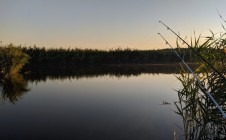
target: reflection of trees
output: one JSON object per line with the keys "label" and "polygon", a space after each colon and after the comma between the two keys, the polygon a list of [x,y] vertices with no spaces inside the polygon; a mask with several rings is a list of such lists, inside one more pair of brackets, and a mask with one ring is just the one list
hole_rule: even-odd
{"label": "reflection of trees", "polygon": [[28,83],[23,77],[23,76],[17,73],[15,74],[13,74],[6,78],[2,78],[0,84],[2,87],[2,99],[3,101],[7,101],[7,100],[14,104],[27,92],[29,91],[28,87]]}
{"label": "reflection of trees", "polygon": [[54,66],[56,67],[50,66],[42,66],[30,67],[26,69],[31,72],[27,74],[24,77],[30,81],[46,81],[47,78],[52,79],[60,79],[75,78],[77,79],[91,77],[97,77],[106,75],[118,77],[126,76],[124,77],[136,76],[142,74],[167,74],[178,73],[179,68],[177,67],[180,65],[172,65],[168,64],[170,65],[103,65],[89,66],[85,66],[69,67],[71,66],[66,67],[62,67]]}

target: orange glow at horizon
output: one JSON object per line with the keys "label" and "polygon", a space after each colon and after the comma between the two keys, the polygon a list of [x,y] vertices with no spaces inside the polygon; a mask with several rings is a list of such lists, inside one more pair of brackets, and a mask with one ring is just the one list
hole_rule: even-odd
{"label": "orange glow at horizon", "polygon": [[[0,32],[0,41],[2,41],[2,45],[13,43],[15,45],[30,46],[36,45],[37,47],[56,48],[75,48],[100,49],[107,50],[117,48],[127,48],[144,50],[161,49],[169,48],[165,44],[157,34],[159,31],[175,48],[176,37],[171,34],[166,28],[159,24],[158,20],[162,20],[176,32],[182,33],[182,37],[193,35],[194,30],[204,35],[211,29],[215,33],[222,31],[220,21],[216,9],[224,16],[226,1],[224,2],[216,0],[215,1],[207,0],[208,2],[203,8],[203,2],[201,1],[192,0],[188,2],[182,1],[165,1],[161,0],[157,1],[152,0],[130,1],[127,0],[123,1],[90,0],[89,2],[85,1],[68,1],[40,0],[36,1],[24,0],[18,1],[0,1],[0,17],[1,21]],[[191,12],[190,7],[194,7]]]}

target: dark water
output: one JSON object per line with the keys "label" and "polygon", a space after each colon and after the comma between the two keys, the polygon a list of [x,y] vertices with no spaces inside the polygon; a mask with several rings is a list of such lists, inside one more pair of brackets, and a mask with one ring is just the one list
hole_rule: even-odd
{"label": "dark water", "polygon": [[[17,86],[15,91],[7,92],[6,85],[2,84],[2,99],[0,107],[0,139],[6,140],[11,139],[50,139],[99,140],[157,140],[182,139],[182,122],[181,117],[174,113],[175,107],[172,102],[177,100],[177,93],[173,90],[179,88],[180,84],[173,74],[169,72],[160,71],[160,73],[147,71],[150,67],[145,69],[135,68],[136,70],[128,68],[115,68],[120,72],[105,69],[104,72],[93,72],[89,70],[82,70],[70,69],[71,73],[66,70],[58,70],[58,75],[50,71],[33,73],[24,76],[24,80],[28,80],[21,86],[26,86],[27,90],[15,93],[14,92],[20,90]],[[172,104],[162,105],[163,100]]]}

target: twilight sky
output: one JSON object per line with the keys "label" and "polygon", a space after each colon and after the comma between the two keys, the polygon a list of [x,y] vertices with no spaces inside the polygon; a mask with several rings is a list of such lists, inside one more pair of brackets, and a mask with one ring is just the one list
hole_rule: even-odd
{"label": "twilight sky", "polygon": [[22,45],[26,44],[28,46],[35,44],[40,47],[44,46],[48,48],[57,48],[61,47],[66,48],[75,48],[108,49],[121,47],[121,48],[150,49],[161,49],[166,47],[163,42],[157,34],[159,31],[171,41],[175,42],[176,38],[165,29],[158,21],[162,20],[173,29],[178,32],[183,36],[191,36],[195,30],[197,34],[207,35],[210,29],[216,33],[223,31],[221,26],[222,22],[219,17],[216,8],[220,12],[222,16],[226,18],[226,0],[0,0],[0,40],[4,44],[12,43],[18,45]]}

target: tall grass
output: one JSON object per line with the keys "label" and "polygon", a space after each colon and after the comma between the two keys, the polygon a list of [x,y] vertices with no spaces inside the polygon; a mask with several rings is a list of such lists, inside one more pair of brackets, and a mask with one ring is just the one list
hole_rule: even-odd
{"label": "tall grass", "polygon": [[21,48],[15,46],[11,44],[6,46],[1,46],[0,49],[0,76],[2,76],[4,78],[9,77],[10,74],[17,74],[22,68],[27,62],[28,64],[29,56],[27,54],[23,52]]}
{"label": "tall grass", "polygon": [[[186,69],[182,66],[181,72],[180,76],[177,77],[180,81],[182,85],[182,89],[177,91],[179,100],[174,103],[177,109],[176,113],[180,115],[183,119],[185,135],[185,139],[199,139],[203,140],[210,139],[226,139],[226,120],[219,111],[214,104],[207,94],[200,88],[200,86],[191,74],[187,73]],[[204,42],[200,44],[200,37],[196,38],[191,42],[191,46],[195,49],[212,65],[223,75],[226,76],[226,55],[225,51],[226,45],[226,41],[225,34],[221,34],[218,38],[213,33],[212,36],[208,36]],[[207,89],[212,95],[225,112],[226,110],[226,81],[217,73],[205,63],[198,57],[196,57],[199,67],[195,71],[201,80],[203,84],[207,87]],[[179,48],[182,44],[177,43]]]}

